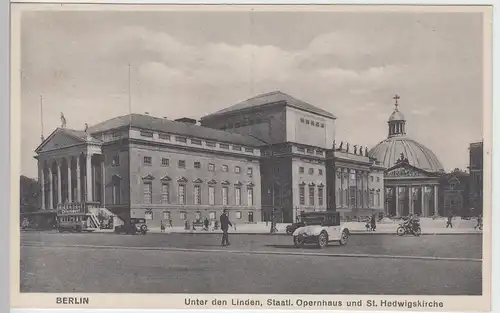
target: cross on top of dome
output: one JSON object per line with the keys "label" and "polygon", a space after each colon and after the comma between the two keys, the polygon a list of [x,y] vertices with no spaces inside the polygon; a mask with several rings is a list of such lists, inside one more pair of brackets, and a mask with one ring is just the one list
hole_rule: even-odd
{"label": "cross on top of dome", "polygon": [[395,101],[395,111],[398,111],[399,104],[398,103],[398,99],[400,99],[400,96],[396,94],[393,98]]}

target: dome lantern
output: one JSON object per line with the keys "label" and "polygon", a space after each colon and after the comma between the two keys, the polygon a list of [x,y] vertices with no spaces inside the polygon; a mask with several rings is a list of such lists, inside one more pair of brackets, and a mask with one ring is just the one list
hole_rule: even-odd
{"label": "dome lantern", "polygon": [[388,121],[388,126],[389,130],[388,134],[388,138],[396,136],[402,136],[406,135],[406,121],[403,114],[399,111],[399,105],[398,100],[401,97],[396,94],[393,98],[395,101],[395,108]]}

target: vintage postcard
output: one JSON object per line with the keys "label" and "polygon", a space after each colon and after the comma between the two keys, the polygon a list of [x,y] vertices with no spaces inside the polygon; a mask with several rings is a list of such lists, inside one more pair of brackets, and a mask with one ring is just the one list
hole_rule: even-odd
{"label": "vintage postcard", "polygon": [[489,311],[491,296],[491,55],[491,6],[449,6],[186,5],[12,4],[12,217],[12,307],[17,308],[80,308],[301,309],[459,311]]}

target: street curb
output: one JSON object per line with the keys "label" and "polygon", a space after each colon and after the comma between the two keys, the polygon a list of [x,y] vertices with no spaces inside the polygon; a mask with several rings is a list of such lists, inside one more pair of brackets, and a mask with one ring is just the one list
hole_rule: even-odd
{"label": "street curb", "polygon": [[[174,234],[197,235],[202,235],[200,234],[209,235],[222,235],[222,232],[167,232],[163,233],[159,232],[150,232],[147,234],[157,234],[161,235]],[[436,235],[482,235],[482,232],[459,232],[455,233],[422,233],[421,236]],[[229,233],[230,236],[237,235],[260,235],[283,236],[292,236],[284,233],[275,233],[273,234],[265,232],[261,233],[253,233],[240,232],[236,233]],[[350,235],[397,235],[396,233],[366,232],[352,232],[351,230]]]}
{"label": "street curb", "polygon": [[317,253],[309,253],[277,251],[262,251],[240,250],[212,249],[195,249],[177,248],[155,247],[136,247],[114,246],[81,245],[45,245],[42,243],[33,244],[34,242],[30,244],[21,244],[21,246],[34,246],[48,248],[62,248],[66,247],[75,248],[104,249],[129,250],[156,251],[168,251],[185,252],[204,253],[208,252],[217,253],[223,252],[227,253],[242,254],[269,255],[281,255],[304,256],[342,257],[349,258],[366,258],[389,259],[429,260],[436,261],[450,261],[473,262],[482,262],[482,259],[470,258],[459,258],[439,257],[417,256],[378,255],[366,254],[339,254]]}

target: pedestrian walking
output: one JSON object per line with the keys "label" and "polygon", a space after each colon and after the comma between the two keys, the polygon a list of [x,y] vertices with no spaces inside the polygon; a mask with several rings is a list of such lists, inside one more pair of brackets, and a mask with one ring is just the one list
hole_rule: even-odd
{"label": "pedestrian walking", "polygon": [[209,221],[207,217],[205,217],[204,222],[204,228],[207,232],[209,229]]}
{"label": "pedestrian walking", "polygon": [[221,244],[222,246],[226,246],[230,245],[228,238],[228,232],[229,226],[233,226],[232,225],[229,219],[227,209],[225,209],[224,208],[223,213],[220,217],[221,230],[223,231],[222,241]]}
{"label": "pedestrian walking", "polygon": [[169,227],[172,228],[173,227],[172,223],[172,221],[170,218],[169,221]]}
{"label": "pedestrian walking", "polygon": [[162,219],[160,226],[162,234],[164,231],[165,233],[165,224],[164,224]]}
{"label": "pedestrian walking", "polygon": [[374,231],[376,230],[376,216],[377,215],[373,214],[371,220],[371,230]]}
{"label": "pedestrian walking", "polygon": [[482,225],[483,223],[482,218],[482,214],[480,214],[477,218],[477,223],[474,228],[475,230],[477,229],[482,230]]}
{"label": "pedestrian walking", "polygon": [[447,221],[446,228],[451,227],[449,228],[453,228],[452,222],[453,216],[451,213],[448,216]]}

